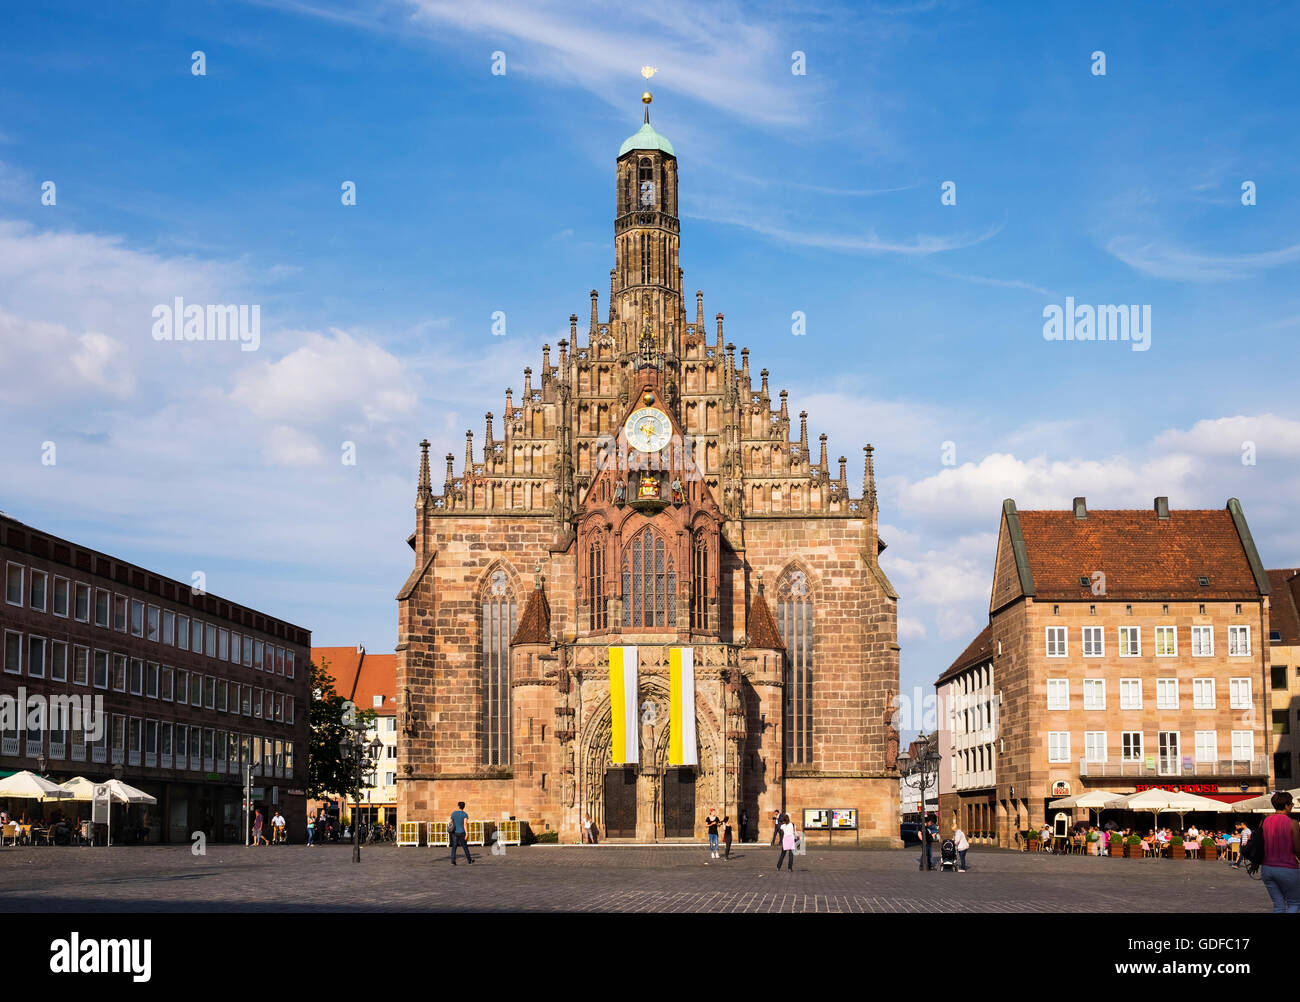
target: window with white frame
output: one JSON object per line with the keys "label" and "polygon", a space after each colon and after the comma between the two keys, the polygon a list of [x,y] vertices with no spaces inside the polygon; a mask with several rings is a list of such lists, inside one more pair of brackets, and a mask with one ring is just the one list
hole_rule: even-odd
{"label": "window with white frame", "polygon": [[1047,679],[1047,709],[1052,710],[1069,710],[1068,679]]}
{"label": "window with white frame", "polygon": [[241,643],[241,634],[237,632],[232,631],[230,635],[230,660],[236,664],[241,664],[241,654],[242,650]]}
{"label": "window with white frame", "polygon": [[1250,626],[1228,626],[1229,642],[1229,656],[1247,656],[1251,654],[1250,631]]}
{"label": "window with white frame", "polygon": [[1217,762],[1217,730],[1197,730],[1195,734],[1195,761],[1200,762]]}
{"label": "window with white frame", "polygon": [[34,611],[45,612],[47,603],[47,585],[48,577],[46,572],[32,568],[30,572],[29,607]]}
{"label": "window with white frame", "polygon": [[24,590],[24,565],[8,562],[6,566],[6,588],[5,599],[7,604],[18,606],[23,606]]}
{"label": "window with white frame", "polygon": [[260,640],[255,640],[254,645],[254,655],[252,667],[258,670],[262,670],[264,662],[264,642]]}
{"label": "window with white frame", "polygon": [[128,660],[125,654],[114,654],[113,663],[113,668],[112,687],[114,691],[121,692],[127,692]]}
{"label": "window with white frame", "polygon": [[1140,628],[1136,626],[1120,626],[1118,630],[1119,652],[1122,657],[1140,656],[1141,652],[1140,633]]}
{"label": "window with white frame", "polygon": [[145,695],[149,698],[157,699],[159,694],[159,676],[160,672],[158,663],[148,663],[146,667],[145,684]]}
{"label": "window with white frame", "polygon": [[225,661],[229,661],[229,631],[224,628],[218,629],[217,656],[219,660]]}
{"label": "window with white frame", "polygon": [[110,653],[96,650],[94,654],[94,687],[98,689],[108,689],[110,674]]}
{"label": "window with white frame", "polygon": [[176,617],[174,612],[170,610],[163,610],[162,615],[162,643],[169,646],[175,646],[175,633]]}
{"label": "window with white frame", "polygon": [[1066,731],[1050,731],[1048,735],[1049,740],[1048,761],[1054,763],[1070,763],[1070,733]]}
{"label": "window with white frame", "polygon": [[1232,753],[1234,761],[1250,761],[1253,757],[1253,733],[1248,730],[1233,730],[1232,735]]}
{"label": "window with white frame", "polygon": [[242,639],[242,664],[251,667],[253,662],[253,638],[245,635]]}
{"label": "window with white frame", "polygon": [[1216,704],[1215,682],[1214,678],[1195,678],[1193,683],[1194,709],[1214,709]]}
{"label": "window with white frame", "polygon": [[221,712],[228,712],[228,681],[222,678],[217,685],[217,709]]}
{"label": "window with white frame", "polygon": [[1085,758],[1088,763],[1101,763],[1107,761],[1106,732],[1102,731],[1085,731]]}
{"label": "window with white frame", "polygon": [[22,634],[11,631],[5,631],[4,669],[5,673],[22,675]]}
{"label": "window with white frame", "polygon": [[130,664],[130,692],[134,695],[142,695],[144,683],[144,662],[140,659],[131,659]]}
{"label": "window with white frame", "polygon": [[210,624],[206,624],[205,629],[205,644],[204,651],[207,657],[214,658],[217,656],[217,640],[218,632],[216,626]]}
{"label": "window with white frame", "polygon": [[1046,628],[1046,657],[1067,657],[1067,627],[1052,626]]}
{"label": "window with white frame", "polygon": [[1252,679],[1248,678],[1230,678],[1230,709],[1250,709],[1252,705]]}
{"label": "window with white frame", "polygon": [[162,666],[160,672],[160,698],[164,701],[169,702],[173,702],[173,687],[174,681],[173,668],[168,666]]}
{"label": "window with white frame", "polygon": [[1155,631],[1155,655],[1165,657],[1177,655],[1177,635],[1175,626],[1156,626]]}
{"label": "window with white frame", "polygon": [[108,591],[101,589],[95,589],[95,625],[106,629],[110,627],[111,605],[111,595]]}
{"label": "window with white frame", "polygon": [[175,701],[183,705],[188,704],[189,676],[188,670],[178,668],[176,671],[176,680]]}
{"label": "window with white frame", "polygon": [[159,607],[150,604],[147,609],[146,634],[148,640],[156,643],[160,641],[161,625],[161,611]]}
{"label": "window with white frame", "polygon": [[128,632],[128,620],[129,602],[126,596],[114,595],[113,616],[113,630],[124,633]]}
{"label": "window with white frame", "polygon": [[216,677],[211,675],[204,676],[204,706],[208,709],[216,709]]}
{"label": "window with white frame", "polygon": [[295,659],[293,650],[286,650],[286,676],[291,679],[295,677]]}
{"label": "window with white frame", "polygon": [[91,608],[91,589],[89,585],[79,582],[74,585],[74,617],[77,622],[86,623],[90,622]]}
{"label": "window with white frame", "polygon": [[1104,656],[1104,629],[1099,626],[1082,627],[1081,647],[1083,656]]}
{"label": "window with white frame", "polygon": [[191,672],[190,677],[190,705],[197,708],[201,708],[203,704],[203,674],[196,672]]}
{"label": "window with white frame", "polygon": [[190,628],[190,620],[188,616],[178,614],[176,624],[176,646],[182,650],[189,650]]}
{"label": "window with white frame", "polygon": [[1178,709],[1178,690],[1177,679],[1171,678],[1161,678],[1156,680],[1157,709]]}
{"label": "window with white frame", "polygon": [[131,600],[131,612],[130,631],[133,636],[142,637],[145,635],[145,603],[138,600]]}
{"label": "window with white frame", "polygon": [[1085,710],[1105,710],[1105,679],[1083,679],[1083,701]]}
{"label": "window with white frame", "polygon": [[70,583],[68,579],[56,576],[53,580],[52,603],[51,610],[54,615],[64,618],[69,617],[70,595]]}
{"label": "window with white frame", "polygon": [[1211,656],[1214,654],[1213,631],[1213,626],[1193,626],[1191,630],[1192,646],[1192,656],[1197,657]]}
{"label": "window with white frame", "polygon": [[196,619],[191,621],[191,627],[190,650],[196,654],[202,654],[204,650],[203,643],[203,623]]}
{"label": "window with white frame", "polygon": [[46,638],[28,635],[28,676],[34,678],[44,678],[46,674]]}
{"label": "window with white frame", "polygon": [[1142,710],[1142,680],[1138,678],[1125,678],[1120,680],[1120,710]]}

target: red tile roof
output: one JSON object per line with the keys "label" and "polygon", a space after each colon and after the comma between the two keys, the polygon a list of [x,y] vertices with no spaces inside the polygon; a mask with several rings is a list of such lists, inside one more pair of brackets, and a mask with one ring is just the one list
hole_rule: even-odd
{"label": "red tile roof", "polygon": [[526,644],[550,644],[550,606],[544,587],[539,585],[531,591],[514,635],[510,641],[511,646]]}
{"label": "red tile roof", "polygon": [[[333,678],[339,694],[353,702],[358,710],[372,710],[380,716],[396,715],[396,654],[372,654],[356,647],[320,647],[312,649],[312,660],[318,664],[326,661],[325,668]],[[373,699],[377,694],[383,697],[381,705],[376,706]]]}
{"label": "red tile roof", "polygon": [[990,624],[985,627],[940,677],[935,684],[939,685],[968,668],[987,662],[992,657],[992,637]]}
{"label": "red tile roof", "polygon": [[772,613],[764,595],[763,586],[760,584],[750,607],[748,618],[748,648],[781,651],[785,649]]}
{"label": "red tile roof", "polygon": [[1272,590],[1270,598],[1270,631],[1278,631],[1281,636],[1280,644],[1291,646],[1300,645],[1300,569],[1286,569],[1268,570],[1267,573]]}
{"label": "red tile roof", "polygon": [[[1154,511],[1126,510],[1089,510],[1085,518],[1077,519],[1072,511],[1039,511],[1019,511],[1019,520],[1038,598],[1086,599],[1092,595],[1091,576],[1098,571],[1105,573],[1105,599],[1199,598],[1218,599],[1258,596],[1261,592],[1230,510],[1172,510],[1167,519],[1159,519]],[[1199,585],[1201,575],[1209,578],[1208,588]],[[1090,579],[1087,585],[1080,585],[1080,578]]]}

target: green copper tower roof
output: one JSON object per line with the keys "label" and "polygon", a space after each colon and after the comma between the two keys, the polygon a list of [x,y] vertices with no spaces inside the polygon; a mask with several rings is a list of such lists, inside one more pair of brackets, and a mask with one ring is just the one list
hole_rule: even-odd
{"label": "green copper tower roof", "polygon": [[624,141],[619,150],[619,158],[631,150],[659,150],[667,154],[675,156],[674,149],[668,139],[657,132],[647,121],[637,132]]}

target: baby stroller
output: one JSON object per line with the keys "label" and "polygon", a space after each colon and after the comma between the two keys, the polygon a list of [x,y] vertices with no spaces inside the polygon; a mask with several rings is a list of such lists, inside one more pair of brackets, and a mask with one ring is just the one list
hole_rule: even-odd
{"label": "baby stroller", "polygon": [[957,872],[957,853],[955,842],[951,839],[946,839],[941,843],[940,852],[940,871]]}

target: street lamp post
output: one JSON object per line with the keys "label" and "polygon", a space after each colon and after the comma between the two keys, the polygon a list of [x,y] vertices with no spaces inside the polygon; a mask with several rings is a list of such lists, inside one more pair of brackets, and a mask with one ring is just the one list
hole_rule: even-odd
{"label": "street lamp post", "polygon": [[377,736],[367,745],[364,740],[367,725],[354,720],[345,724],[350,733],[341,740],[340,747],[348,764],[351,783],[353,788],[354,808],[352,819],[353,863],[360,863],[359,815],[361,786],[367,785],[367,775],[377,761],[382,745]]}
{"label": "street lamp post", "polygon": [[941,760],[934,737],[922,737],[912,744],[917,753],[915,759],[906,752],[898,755],[896,765],[900,773],[906,775],[911,769],[918,774],[920,786],[920,819],[923,827],[926,821],[926,794],[930,777],[933,776],[937,783],[938,770]]}

